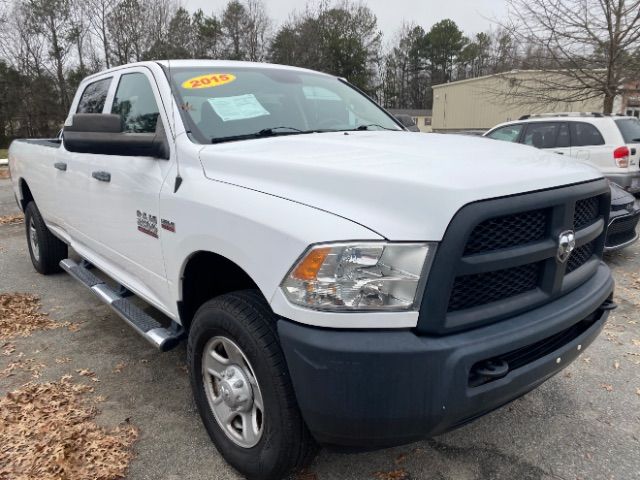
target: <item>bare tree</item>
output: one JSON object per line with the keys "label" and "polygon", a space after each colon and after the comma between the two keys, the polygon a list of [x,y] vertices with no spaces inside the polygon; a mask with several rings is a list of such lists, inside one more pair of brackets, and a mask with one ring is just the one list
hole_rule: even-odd
{"label": "bare tree", "polygon": [[89,25],[91,34],[97,38],[102,48],[104,57],[105,67],[110,69],[110,53],[108,21],[110,14],[116,3],[116,0],[86,0],[86,4],[88,9]]}
{"label": "bare tree", "polygon": [[562,102],[580,102],[603,97],[603,111],[611,114],[616,96],[623,92],[625,79],[637,72],[637,55],[640,38],[640,0],[508,0],[509,10],[508,20],[500,24],[518,44],[530,46],[523,64],[524,68],[541,70],[542,74],[532,83],[515,82],[511,94],[527,102],[538,104],[554,104]]}
{"label": "bare tree", "polygon": [[48,56],[51,63],[51,70],[56,80],[60,95],[63,109],[68,109],[70,98],[65,73],[69,52],[73,45],[73,21],[71,15],[73,8],[72,0],[24,0],[24,6],[27,17],[27,22],[31,30],[41,35],[45,38],[48,46]]}
{"label": "bare tree", "polygon": [[246,53],[248,61],[263,61],[266,55],[267,47],[267,39],[271,31],[272,22],[266,11],[265,7],[261,0],[247,0],[246,9],[248,18],[246,36]]}

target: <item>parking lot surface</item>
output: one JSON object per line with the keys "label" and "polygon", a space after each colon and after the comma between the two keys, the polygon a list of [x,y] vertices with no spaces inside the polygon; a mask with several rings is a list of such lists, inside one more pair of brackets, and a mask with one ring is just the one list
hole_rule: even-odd
{"label": "parking lot surface", "polygon": [[[302,479],[458,479],[582,479],[640,479],[640,272],[640,245],[606,257],[617,282],[616,300],[620,307],[612,314],[602,335],[576,362],[537,389],[514,402],[451,433],[408,446],[374,452],[347,454],[323,450]],[[85,289],[64,273],[47,277],[36,274],[29,260],[23,225],[0,225],[0,293],[14,292],[31,293],[40,296],[44,310],[55,320],[71,323],[75,328],[61,328],[11,340],[17,351],[45,365],[37,382],[55,380],[84,368],[96,373],[95,395],[103,397],[98,423],[113,427],[127,419],[141,431],[127,478],[132,480],[153,479],[234,479],[239,477],[218,454],[202,426],[193,403],[186,371],[184,344],[169,353],[158,352]],[[8,179],[0,181],[0,216],[18,213]],[[0,380],[0,396],[33,379],[29,371],[22,371]],[[11,356],[0,356],[0,371],[10,362]],[[54,359],[69,357],[69,363],[56,363]]]}

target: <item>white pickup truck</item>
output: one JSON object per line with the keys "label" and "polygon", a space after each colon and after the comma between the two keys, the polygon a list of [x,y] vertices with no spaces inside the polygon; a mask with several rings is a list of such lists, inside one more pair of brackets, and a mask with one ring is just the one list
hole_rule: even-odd
{"label": "white pickup truck", "polygon": [[[369,449],[403,444],[453,429],[530,391],[574,360],[597,336],[614,306],[611,271],[601,262],[610,202],[609,185],[595,169],[525,146],[455,136],[410,133],[378,105],[343,79],[307,70],[273,65],[214,61],[173,61],[130,64],[90,76],[81,83],[59,139],[17,141],[10,146],[9,161],[16,198],[25,213],[27,239],[34,268],[45,275],[64,269],[89,288],[150,342],[164,351],[186,338],[193,393],[206,429],[227,462],[251,479],[279,478],[310,460],[317,444]],[[156,308],[142,310],[131,294]],[[68,245],[78,254],[68,258]]]}

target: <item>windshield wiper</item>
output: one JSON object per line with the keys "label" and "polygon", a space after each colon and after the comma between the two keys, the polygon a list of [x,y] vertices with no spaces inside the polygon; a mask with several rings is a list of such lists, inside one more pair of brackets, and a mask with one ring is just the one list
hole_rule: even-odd
{"label": "windshield wiper", "polygon": [[[254,133],[244,134],[217,138],[213,138],[211,142],[215,144],[219,143],[249,139],[270,137],[275,136],[296,135],[303,134],[316,133],[320,130],[302,130],[294,127],[282,126],[277,127],[266,128]],[[282,129],[287,129],[287,131],[279,132]]]}
{"label": "windshield wiper", "polygon": [[372,127],[377,127],[384,130],[391,131],[402,131],[402,130],[394,128],[390,128],[377,124],[365,124],[357,126],[353,129],[347,131],[367,131]]}

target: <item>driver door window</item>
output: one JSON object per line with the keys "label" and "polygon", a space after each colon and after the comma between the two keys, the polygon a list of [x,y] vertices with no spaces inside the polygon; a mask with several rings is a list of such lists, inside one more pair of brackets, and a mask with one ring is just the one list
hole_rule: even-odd
{"label": "driver door window", "polygon": [[150,83],[144,74],[141,73],[123,74],[120,80],[115,96],[111,112],[120,115],[122,122],[123,132],[128,133],[155,133],[159,114],[159,110]]}

